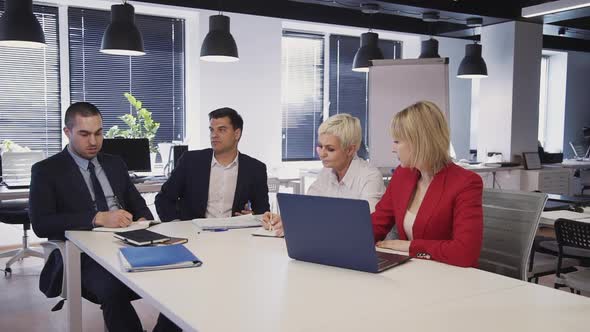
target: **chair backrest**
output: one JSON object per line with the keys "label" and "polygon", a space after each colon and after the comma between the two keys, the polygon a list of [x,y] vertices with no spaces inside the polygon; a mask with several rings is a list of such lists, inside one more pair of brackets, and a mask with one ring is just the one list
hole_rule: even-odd
{"label": "chair backrest", "polygon": [[526,281],[527,273],[527,266],[532,246],[542,212],[547,199],[547,194],[516,191],[505,191],[494,189],[484,189],[483,198],[484,229],[482,250],[479,261],[479,268],[491,272]]}
{"label": "chair backrest", "polygon": [[280,186],[280,182],[279,178],[275,177],[269,177],[267,180],[268,189],[269,193],[278,193],[279,191]]}
{"label": "chair backrest", "polygon": [[561,218],[556,220],[554,225],[555,229],[556,238],[559,246],[565,246],[586,249],[590,249],[590,223]]}

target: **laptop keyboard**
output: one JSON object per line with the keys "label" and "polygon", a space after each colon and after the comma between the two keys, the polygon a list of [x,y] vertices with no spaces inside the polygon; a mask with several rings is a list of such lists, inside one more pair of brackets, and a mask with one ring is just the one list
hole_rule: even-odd
{"label": "laptop keyboard", "polygon": [[399,264],[396,260],[392,260],[390,257],[394,255],[389,253],[377,251],[378,265],[378,271],[382,271],[390,267],[395,266]]}

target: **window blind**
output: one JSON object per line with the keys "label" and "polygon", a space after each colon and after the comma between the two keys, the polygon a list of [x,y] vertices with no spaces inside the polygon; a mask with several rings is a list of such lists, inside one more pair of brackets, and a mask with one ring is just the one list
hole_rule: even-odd
{"label": "window blind", "polygon": [[[329,116],[341,113],[347,113],[359,118],[363,132],[363,138],[361,146],[358,153],[360,157],[367,158],[368,154],[368,139],[369,135],[368,130],[368,115],[367,74],[365,73],[352,71],[353,60],[360,43],[360,37],[337,35],[330,35],[329,42],[330,61],[329,66]],[[402,45],[400,41],[379,40],[379,46],[383,54],[385,59],[395,59],[400,58]]]}
{"label": "window blind", "polygon": [[322,35],[300,33],[284,31],[282,41],[282,161],[309,160],[318,159],[315,147],[317,143],[317,130],[322,121],[323,104],[324,56],[324,40]]}
{"label": "window blind", "polygon": [[100,110],[103,116],[104,133],[115,124],[124,129],[128,127],[118,117],[133,110],[123,94],[130,91],[151,112],[154,121],[161,123],[155,138],[155,142],[167,142],[184,139],[185,119],[184,33],[184,20],[180,19],[140,15],[136,15],[136,25],[142,33],[146,55],[137,57],[111,55],[100,53],[103,32],[110,22],[110,11],[105,11],[70,7],[68,11],[70,52],[70,90],[72,102],[85,101],[95,104]]}
{"label": "window blind", "polygon": [[[49,156],[61,151],[61,126],[60,81],[59,72],[60,68],[58,38],[58,10],[54,7],[34,5],[34,12],[44,31],[47,47],[39,49],[35,49],[11,47],[0,47],[0,141],[6,139],[11,140],[20,145],[36,150],[44,151]],[[4,1],[0,0],[0,14],[4,14]]]}

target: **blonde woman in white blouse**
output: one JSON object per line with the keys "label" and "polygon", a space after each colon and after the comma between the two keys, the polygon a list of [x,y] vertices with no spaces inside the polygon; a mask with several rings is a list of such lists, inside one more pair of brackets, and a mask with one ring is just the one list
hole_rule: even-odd
{"label": "blonde woman in white blouse", "polygon": [[[323,196],[343,198],[360,199],[368,201],[371,212],[375,211],[375,206],[382,196],[385,190],[382,176],[379,170],[357,156],[357,152],[361,143],[362,132],[359,118],[344,113],[332,116],[320,125],[318,132],[318,141],[317,152],[324,166],[316,180],[307,191],[307,195]],[[266,212],[263,217],[263,224],[266,229],[274,229],[279,236],[283,234],[282,222],[279,215]]]}

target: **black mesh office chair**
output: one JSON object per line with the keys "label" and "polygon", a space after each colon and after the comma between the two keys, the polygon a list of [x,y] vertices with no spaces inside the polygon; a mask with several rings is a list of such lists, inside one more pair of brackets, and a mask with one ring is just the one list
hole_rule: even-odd
{"label": "black mesh office chair", "polygon": [[581,267],[577,271],[568,273],[563,273],[562,266],[562,262],[564,257],[573,255],[582,258],[590,258],[590,223],[560,218],[555,221],[555,230],[558,247],[558,259],[555,283],[554,287],[557,288],[565,286],[569,287],[572,292],[576,291],[578,295],[582,291],[590,292],[590,269]]}
{"label": "black mesh office chair", "polygon": [[11,250],[0,253],[0,258],[11,257],[6,263],[4,271],[7,278],[12,272],[10,266],[18,260],[28,257],[34,257],[45,258],[42,253],[29,248],[27,231],[30,230],[30,222],[28,214],[28,200],[18,200],[0,201],[0,222],[10,224],[23,225],[23,229],[22,248]]}

